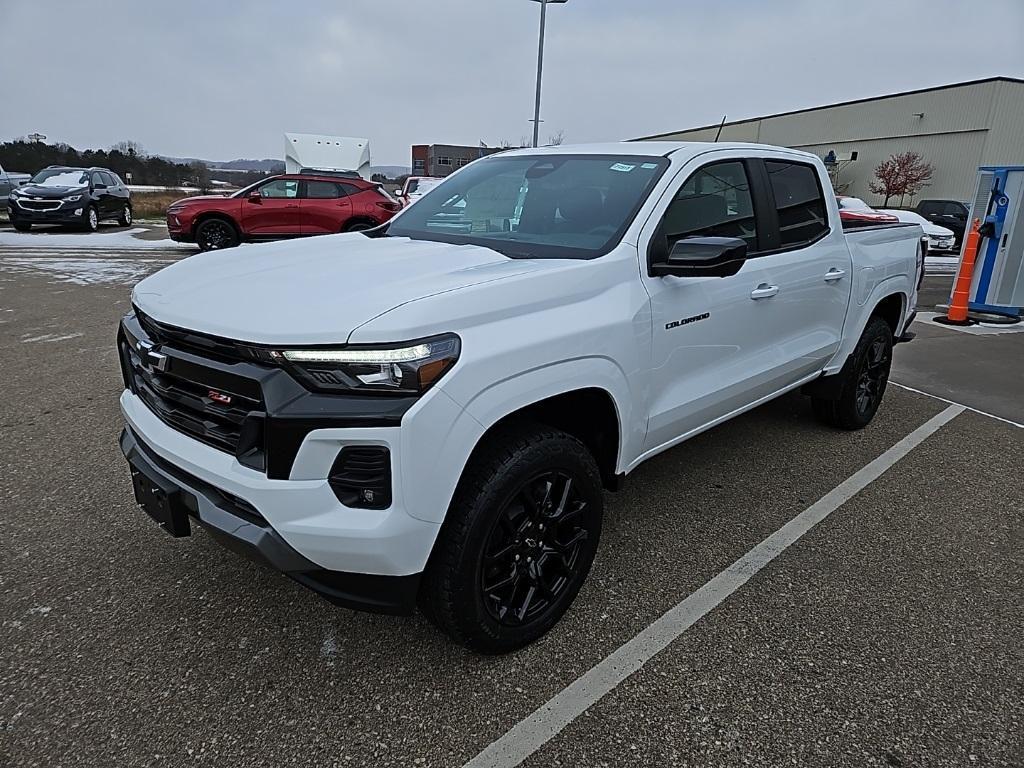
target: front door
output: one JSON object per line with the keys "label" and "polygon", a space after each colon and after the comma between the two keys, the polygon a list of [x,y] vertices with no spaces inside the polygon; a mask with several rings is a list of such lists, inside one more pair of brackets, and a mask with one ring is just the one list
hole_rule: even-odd
{"label": "front door", "polygon": [[759,257],[759,230],[747,165],[743,160],[732,159],[709,163],[690,175],[675,191],[662,220],[662,229],[670,245],[687,236],[739,237],[748,243],[748,258],[737,274],[727,277],[652,277],[645,272],[644,279],[651,301],[653,323],[651,396],[645,449],[649,450],[672,442],[724,416],[772,390],[779,357],[770,331],[778,305],[766,259]]}
{"label": "front door", "polygon": [[266,182],[256,189],[258,196],[251,195],[243,201],[242,216],[243,229],[249,236],[284,236],[301,234],[301,213],[299,195],[300,180],[295,179],[280,178]]}

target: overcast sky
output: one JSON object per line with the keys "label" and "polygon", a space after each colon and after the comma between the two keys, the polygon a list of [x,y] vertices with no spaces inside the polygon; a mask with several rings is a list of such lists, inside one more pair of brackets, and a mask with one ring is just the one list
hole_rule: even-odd
{"label": "overcast sky", "polygon": [[[150,153],[224,160],[240,157],[282,157],[284,131],[370,137],[374,164],[407,164],[412,143],[514,143],[531,134],[539,4],[525,0],[304,0],[300,2],[177,0],[173,2],[0,0],[0,38],[5,64],[0,80],[0,141],[37,131],[80,148],[107,147],[124,138],[140,142]],[[621,139],[762,114],[995,75],[1024,77],[1024,0],[989,0],[982,4],[953,0],[573,0],[548,8],[542,139],[562,129],[568,142]]]}

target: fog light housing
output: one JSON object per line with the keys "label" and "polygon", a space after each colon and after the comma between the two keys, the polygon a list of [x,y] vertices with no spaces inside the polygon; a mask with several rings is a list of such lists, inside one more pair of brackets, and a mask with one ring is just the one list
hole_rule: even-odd
{"label": "fog light housing", "polygon": [[390,450],[385,446],[363,445],[342,447],[330,470],[328,481],[338,500],[347,507],[369,509],[387,509],[392,502]]}
{"label": "fog light housing", "polygon": [[83,215],[83,208],[78,208],[74,210],[74,215],[79,216]]}

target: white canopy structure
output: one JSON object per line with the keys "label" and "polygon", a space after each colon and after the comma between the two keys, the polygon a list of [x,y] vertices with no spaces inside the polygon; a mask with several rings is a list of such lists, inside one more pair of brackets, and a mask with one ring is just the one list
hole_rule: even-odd
{"label": "white canopy structure", "polygon": [[287,173],[298,173],[305,170],[344,172],[353,172],[368,180],[371,176],[369,139],[337,136],[294,133],[285,133],[285,164]]}

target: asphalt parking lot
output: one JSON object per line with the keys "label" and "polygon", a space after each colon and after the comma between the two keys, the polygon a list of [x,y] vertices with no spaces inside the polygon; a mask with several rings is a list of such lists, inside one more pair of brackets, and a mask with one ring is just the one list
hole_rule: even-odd
{"label": "asphalt parking lot", "polygon": [[[487,659],[454,647],[423,619],[374,616],[335,608],[284,578],[239,558],[202,534],[176,541],[157,530],[137,509],[117,439],[121,426],[114,332],[134,281],[191,251],[162,244],[156,233],[104,230],[105,235],[0,243],[0,643],[0,766],[451,766],[470,765],[1017,766],[1024,764],[1024,427],[1024,333],[974,335],[919,321],[919,339],[896,348],[893,381],[943,399],[892,386],[874,423],[861,433],[839,433],[816,424],[803,397],[789,395],[700,436],[642,466],[619,493],[608,495],[602,545],[590,579],[567,617],[540,642],[512,656]],[[660,653],[639,642],[604,662],[649,627],[724,573],[734,579],[684,631],[667,630]],[[826,513],[782,550],[768,539],[810,509]],[[924,301],[934,304],[949,293],[949,275],[928,278]],[[146,240],[146,245],[113,239],[97,250],[94,238],[114,235]],[[754,569],[744,555],[770,551]]]}

